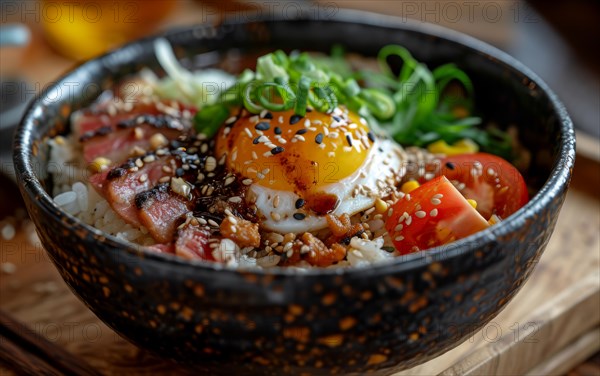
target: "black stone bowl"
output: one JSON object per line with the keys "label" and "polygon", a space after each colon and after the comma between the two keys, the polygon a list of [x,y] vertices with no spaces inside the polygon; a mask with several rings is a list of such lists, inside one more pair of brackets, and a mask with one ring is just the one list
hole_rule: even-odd
{"label": "black stone bowl", "polygon": [[339,270],[309,270],[304,273],[284,269],[241,271],[201,262],[190,262],[138,248],[85,225],[53,205],[45,172],[47,155],[44,138],[69,130],[68,114],[88,104],[105,88],[145,66],[159,69],[152,48],[153,38],[141,40],[85,63],[68,73],[31,105],[17,133],[14,159],[20,188],[43,244],[67,284],[102,321],[138,346],[211,374],[362,374],[368,371],[385,374],[414,366],[453,348],[492,319],[513,297],[531,273],[550,238],[569,184],[575,153],[573,126],[561,102],[533,72],[502,52],[472,38],[430,25],[415,24],[396,18],[346,11],[331,17],[311,13],[311,17],[247,22],[231,21],[219,27],[201,26],[170,32],[166,36],[189,65],[211,65],[223,60],[232,67],[242,57],[278,48],[327,51],[338,42],[350,50],[370,57],[389,42],[404,45],[420,60],[432,66],[452,61],[467,71],[474,80],[478,110],[488,121],[519,126],[521,142],[532,151],[532,167],[526,178],[534,193],[531,202],[500,224],[455,243],[368,268]]}

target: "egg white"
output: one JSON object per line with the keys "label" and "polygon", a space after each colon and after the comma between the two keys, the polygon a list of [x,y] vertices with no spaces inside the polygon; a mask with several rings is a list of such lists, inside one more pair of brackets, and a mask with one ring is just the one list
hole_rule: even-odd
{"label": "egg white", "polygon": [[[388,179],[404,175],[402,158],[403,152],[401,146],[390,140],[377,139],[372,145],[365,161],[358,170],[351,175],[337,182],[322,187],[320,191],[338,196],[339,202],[333,214],[340,215],[347,213],[351,216],[373,206],[376,198],[383,196],[389,187]],[[326,216],[319,216],[309,211],[303,212],[307,216],[301,220],[294,218],[292,214],[302,212],[295,208],[295,203],[301,197],[293,192],[273,189],[254,183],[249,188],[249,195],[255,203],[259,215],[262,220],[261,227],[268,230],[281,233],[300,233],[319,230],[327,227]],[[279,195],[279,202],[276,209],[273,204],[273,198]],[[356,188],[362,186],[367,188],[357,192]],[[274,221],[273,217],[278,215],[280,219]]]}

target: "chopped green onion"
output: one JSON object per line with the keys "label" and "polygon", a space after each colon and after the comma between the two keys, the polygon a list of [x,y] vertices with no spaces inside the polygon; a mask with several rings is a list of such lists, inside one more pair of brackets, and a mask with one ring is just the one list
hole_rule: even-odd
{"label": "chopped green onion", "polygon": [[207,105],[195,115],[193,121],[195,130],[199,133],[203,133],[209,137],[212,137],[223,123],[229,116],[230,112],[228,106],[221,104]]}

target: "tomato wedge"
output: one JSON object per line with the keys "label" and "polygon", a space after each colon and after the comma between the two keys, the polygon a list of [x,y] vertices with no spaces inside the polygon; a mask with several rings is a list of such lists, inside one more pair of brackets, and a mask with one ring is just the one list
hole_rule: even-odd
{"label": "tomato wedge", "polygon": [[386,223],[386,228],[400,254],[406,254],[445,244],[472,234],[489,227],[488,221],[477,212],[449,180],[443,176],[439,176],[415,189],[394,204],[391,214]]}
{"label": "tomato wedge", "polygon": [[442,160],[440,174],[445,176],[458,187],[460,192],[467,198],[477,201],[477,210],[483,217],[488,219],[494,214],[501,218],[506,218],[527,203],[528,199],[527,187],[521,174],[512,164],[497,156],[486,153],[475,153],[448,157]]}

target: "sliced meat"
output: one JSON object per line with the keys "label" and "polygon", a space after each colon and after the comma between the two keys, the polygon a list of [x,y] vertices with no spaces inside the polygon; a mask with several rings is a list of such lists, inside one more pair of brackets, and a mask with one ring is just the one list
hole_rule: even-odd
{"label": "sliced meat", "polygon": [[[83,157],[88,164],[98,157],[103,157],[118,163],[129,157],[134,153],[136,149],[145,151],[154,150],[159,147],[165,146],[164,142],[162,143],[155,143],[153,136],[160,134],[163,140],[175,140],[181,133],[181,132],[189,127],[178,120],[162,115],[155,117],[150,117],[146,115],[141,115],[132,119],[161,119],[153,124],[146,122],[139,123],[134,127],[126,126],[129,120],[117,124],[115,129],[111,128],[100,128],[100,130],[86,136],[85,134],[80,139],[83,145]],[[170,124],[164,127],[160,127],[155,124]]]}
{"label": "sliced meat", "polygon": [[78,111],[72,115],[71,120],[73,133],[79,138],[87,134],[89,135],[103,128],[107,128],[116,129],[117,124],[130,119],[138,115],[143,114],[153,115],[168,114],[179,118],[178,112],[188,111],[191,117],[198,111],[194,107],[182,105],[176,102],[169,103],[158,101],[146,103],[140,100],[134,100],[130,103],[125,103],[114,98],[110,98],[93,107]]}
{"label": "sliced meat", "polygon": [[168,183],[164,183],[157,186],[148,191],[140,193],[135,197],[135,205],[138,210],[138,218],[142,225],[146,227],[153,238],[160,243],[167,243],[172,241],[174,237],[175,231],[182,217],[193,208],[193,202],[186,199],[170,191]]}
{"label": "sliced meat", "polygon": [[178,230],[177,237],[175,244],[175,254],[186,259],[198,259],[215,261],[208,242],[211,233],[197,226],[187,225],[183,228]]}
{"label": "sliced meat", "polygon": [[[139,227],[141,223],[138,217],[138,211],[135,205],[135,199],[137,195],[146,191],[150,190],[158,184],[160,179],[166,176],[171,176],[174,169],[174,160],[170,157],[158,159],[152,162],[143,164],[141,168],[135,165],[135,160],[131,160],[120,167],[94,175],[90,178],[90,182],[96,189],[108,202],[112,209],[120,215],[125,221],[134,226]],[[164,166],[170,166],[166,170]]]}

